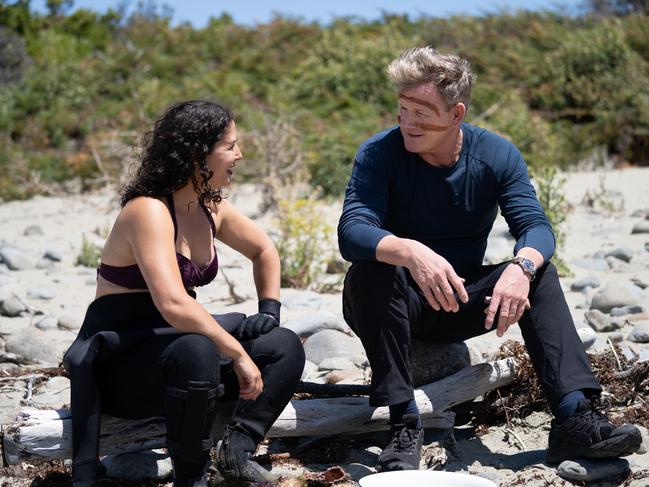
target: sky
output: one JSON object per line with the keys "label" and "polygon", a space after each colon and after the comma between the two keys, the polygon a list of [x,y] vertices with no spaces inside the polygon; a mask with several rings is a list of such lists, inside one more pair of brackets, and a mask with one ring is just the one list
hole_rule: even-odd
{"label": "sky", "polygon": [[[412,17],[417,17],[423,14],[428,16],[443,17],[460,14],[477,15],[506,11],[547,9],[569,13],[575,13],[585,0],[558,0],[549,2],[538,0],[498,0],[493,2],[481,0],[338,0],[231,0],[227,2],[215,0],[160,0],[155,3],[168,5],[173,11],[173,23],[188,22],[197,27],[204,27],[210,17],[218,17],[224,12],[229,13],[238,24],[252,25],[269,21],[275,12],[325,24],[338,16],[355,16],[370,20],[380,17],[383,10],[390,13],[407,13]],[[136,6],[139,0],[74,0],[74,8],[84,8],[104,13],[110,7],[115,8],[121,3]],[[39,11],[44,11],[45,0],[32,0],[32,7]]]}

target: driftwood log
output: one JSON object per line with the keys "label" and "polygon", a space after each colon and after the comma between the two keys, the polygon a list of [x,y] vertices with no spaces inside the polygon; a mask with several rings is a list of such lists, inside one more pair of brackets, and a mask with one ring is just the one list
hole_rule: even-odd
{"label": "driftwood log", "polygon": [[[388,429],[389,412],[387,407],[369,407],[367,397],[342,397],[291,401],[271,428],[267,436],[272,437],[355,434]],[[515,379],[516,367],[512,358],[475,365],[461,370],[450,376],[416,389],[415,398],[425,427],[448,428],[453,426],[455,414],[448,410],[451,406],[474,399],[492,389],[511,383]],[[40,410],[32,408],[24,408],[15,422],[4,432],[3,443],[5,460],[12,465],[31,458],[50,458],[65,459],[72,457],[71,413],[66,410]],[[99,450],[102,455],[164,447],[165,426],[162,418],[151,418],[140,420],[127,420],[103,416]],[[234,403],[221,403],[222,412],[213,430],[213,437],[219,438],[230,416]]]}

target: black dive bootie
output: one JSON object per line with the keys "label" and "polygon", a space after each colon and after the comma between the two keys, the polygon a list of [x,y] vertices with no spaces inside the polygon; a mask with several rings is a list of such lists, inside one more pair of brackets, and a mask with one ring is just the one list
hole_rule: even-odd
{"label": "black dive bootie", "polygon": [[219,471],[225,479],[240,481],[243,485],[247,484],[261,482],[273,482],[277,480],[278,476],[265,469],[258,463],[252,459],[256,450],[258,442],[238,423],[227,427],[224,434],[223,440],[217,445],[216,458],[216,464]]}

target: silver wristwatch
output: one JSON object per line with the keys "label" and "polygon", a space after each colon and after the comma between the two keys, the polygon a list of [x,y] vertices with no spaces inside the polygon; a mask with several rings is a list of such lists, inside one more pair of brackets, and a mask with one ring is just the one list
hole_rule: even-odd
{"label": "silver wristwatch", "polygon": [[510,262],[519,265],[523,270],[526,273],[530,276],[530,281],[534,280],[536,272],[536,268],[533,262],[529,259],[525,258],[521,256],[518,256],[513,258]]}

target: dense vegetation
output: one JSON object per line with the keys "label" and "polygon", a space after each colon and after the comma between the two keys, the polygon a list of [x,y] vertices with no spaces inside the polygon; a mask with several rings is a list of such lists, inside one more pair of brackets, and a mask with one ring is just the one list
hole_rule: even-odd
{"label": "dense vegetation", "polygon": [[119,176],[133,157],[131,148],[165,106],[180,99],[204,97],[221,99],[235,110],[242,131],[247,177],[278,182],[300,175],[326,194],[337,195],[343,190],[356,146],[369,135],[395,122],[395,96],[385,74],[386,63],[406,47],[429,44],[468,58],[479,76],[468,119],[506,134],[520,147],[534,173],[580,160],[610,157],[635,164],[649,165],[649,19],[646,1],[594,0],[588,13],[575,17],[552,13],[504,13],[482,17],[422,18],[388,15],[375,22],[343,17],[325,26],[283,16],[257,26],[236,25],[227,15],[212,19],[202,30],[189,25],[171,26],[168,14],[149,3],[129,16],[115,10],[101,15],[85,10],[71,11],[71,0],[48,0],[48,14],[32,12],[28,0],[0,1],[0,200],[26,197],[74,180],[83,189]]}

